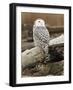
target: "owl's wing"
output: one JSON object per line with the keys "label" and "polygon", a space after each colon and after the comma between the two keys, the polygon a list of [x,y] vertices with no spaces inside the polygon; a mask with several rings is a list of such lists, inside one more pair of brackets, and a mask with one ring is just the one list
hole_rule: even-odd
{"label": "owl's wing", "polygon": [[50,36],[48,30],[45,28],[34,28],[33,32],[34,36],[38,38],[38,39],[44,43],[49,43]]}

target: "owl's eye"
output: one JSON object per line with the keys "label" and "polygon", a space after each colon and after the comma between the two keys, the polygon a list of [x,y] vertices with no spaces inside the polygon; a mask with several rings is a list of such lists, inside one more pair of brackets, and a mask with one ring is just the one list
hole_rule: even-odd
{"label": "owl's eye", "polygon": [[40,22],[39,20],[38,22]]}

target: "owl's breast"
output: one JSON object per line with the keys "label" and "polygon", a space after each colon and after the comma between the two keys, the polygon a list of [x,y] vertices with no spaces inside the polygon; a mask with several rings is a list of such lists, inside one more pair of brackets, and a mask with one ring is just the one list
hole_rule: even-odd
{"label": "owl's breast", "polygon": [[34,29],[33,34],[33,38],[35,42],[40,43],[41,42],[47,44],[49,43],[50,37],[48,30],[44,27],[38,27]]}

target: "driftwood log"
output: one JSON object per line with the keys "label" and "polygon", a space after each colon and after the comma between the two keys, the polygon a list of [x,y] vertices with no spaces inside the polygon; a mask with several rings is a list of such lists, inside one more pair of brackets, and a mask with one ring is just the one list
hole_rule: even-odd
{"label": "driftwood log", "polygon": [[46,75],[51,76],[51,75],[54,76],[52,75],[57,76],[65,74],[64,73],[64,60],[62,60],[58,62],[49,62],[45,64],[43,63],[36,63],[36,65],[32,67],[28,67],[23,69],[22,72],[22,77],[27,76],[48,76]]}
{"label": "driftwood log", "polygon": [[38,47],[35,47],[29,50],[24,51],[21,55],[21,61],[22,67],[25,67],[35,63],[39,61],[42,61],[44,57],[44,54],[42,50]]}
{"label": "driftwood log", "polygon": [[[26,67],[33,64],[38,62],[42,62],[45,56],[43,51],[38,47],[35,47],[29,50],[25,50],[27,51],[22,52],[21,57],[21,63],[22,67]],[[49,44],[49,48],[50,48],[54,46],[64,46],[64,35],[62,33],[62,35],[58,37],[51,40],[50,40]]]}

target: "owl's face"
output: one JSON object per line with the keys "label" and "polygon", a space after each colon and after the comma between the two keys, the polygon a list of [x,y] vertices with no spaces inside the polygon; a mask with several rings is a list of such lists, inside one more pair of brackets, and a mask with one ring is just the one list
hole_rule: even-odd
{"label": "owl's face", "polygon": [[45,23],[43,19],[37,19],[34,23],[35,26],[40,26],[38,27],[42,26],[40,27],[45,26]]}

